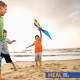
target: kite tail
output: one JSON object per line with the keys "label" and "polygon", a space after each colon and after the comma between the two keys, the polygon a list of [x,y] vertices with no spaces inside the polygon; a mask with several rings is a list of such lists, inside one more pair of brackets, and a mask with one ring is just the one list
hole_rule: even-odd
{"label": "kite tail", "polygon": [[49,35],[48,31],[45,30],[44,34],[45,33],[52,41],[50,34]]}

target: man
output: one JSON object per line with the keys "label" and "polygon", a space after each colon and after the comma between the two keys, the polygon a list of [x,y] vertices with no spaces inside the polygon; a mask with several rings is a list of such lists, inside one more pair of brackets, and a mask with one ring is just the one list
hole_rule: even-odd
{"label": "man", "polygon": [[4,25],[2,16],[4,16],[6,12],[7,8],[7,5],[2,1],[0,1],[0,80],[1,80],[1,59],[2,61],[1,53],[4,40],[3,31],[3,29]]}

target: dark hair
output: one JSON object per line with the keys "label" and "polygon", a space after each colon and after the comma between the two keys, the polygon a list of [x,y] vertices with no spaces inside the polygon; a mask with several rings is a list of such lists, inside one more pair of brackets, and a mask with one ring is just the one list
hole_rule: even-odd
{"label": "dark hair", "polygon": [[35,38],[36,40],[36,37],[39,37],[39,35],[36,35]]}
{"label": "dark hair", "polygon": [[7,30],[3,30],[3,33],[7,33]]}
{"label": "dark hair", "polygon": [[2,7],[7,6],[3,1],[2,1],[0,1],[0,6],[4,6]]}

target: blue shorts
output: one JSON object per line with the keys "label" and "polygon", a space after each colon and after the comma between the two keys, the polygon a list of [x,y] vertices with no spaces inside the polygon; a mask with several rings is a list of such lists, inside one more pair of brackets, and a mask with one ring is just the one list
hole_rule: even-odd
{"label": "blue shorts", "polygon": [[6,62],[7,63],[11,63],[12,62],[11,58],[9,54],[5,54],[1,53],[2,58],[4,58]]}
{"label": "blue shorts", "polygon": [[1,54],[3,43],[4,42],[0,41],[0,73],[1,71],[1,65],[2,59]]}

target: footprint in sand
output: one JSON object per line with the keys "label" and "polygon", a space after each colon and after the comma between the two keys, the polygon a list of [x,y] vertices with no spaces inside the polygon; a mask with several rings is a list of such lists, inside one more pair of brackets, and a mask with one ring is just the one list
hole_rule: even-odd
{"label": "footprint in sand", "polygon": [[18,72],[23,72],[25,70],[18,70]]}
{"label": "footprint in sand", "polygon": [[35,65],[31,65],[30,67],[35,67]]}
{"label": "footprint in sand", "polygon": [[60,68],[61,64],[54,64],[55,66],[59,66]]}
{"label": "footprint in sand", "polygon": [[5,75],[12,74],[12,72],[7,72],[2,75]]}
{"label": "footprint in sand", "polygon": [[20,67],[19,68],[18,66],[16,71],[20,72],[24,71],[24,68]]}
{"label": "footprint in sand", "polygon": [[60,69],[68,69],[64,67],[62,68]]}
{"label": "footprint in sand", "polygon": [[28,66],[25,66],[25,68],[28,68]]}
{"label": "footprint in sand", "polygon": [[54,66],[56,64],[52,63],[51,66]]}
{"label": "footprint in sand", "polygon": [[64,66],[60,69],[67,69],[67,66]]}
{"label": "footprint in sand", "polygon": [[79,64],[78,66],[80,66]]}
{"label": "footprint in sand", "polygon": [[46,64],[44,65],[48,65],[50,64]]}
{"label": "footprint in sand", "polygon": [[23,69],[21,67],[17,67],[17,69]]}
{"label": "footprint in sand", "polygon": [[24,75],[22,75],[13,77],[15,79],[21,79],[25,78]]}
{"label": "footprint in sand", "polygon": [[37,75],[40,77],[41,77],[44,75],[42,74]]}
{"label": "footprint in sand", "polygon": [[50,67],[50,65],[48,64],[46,64],[43,66]]}
{"label": "footprint in sand", "polygon": [[40,71],[41,73],[45,73],[46,72],[42,67]]}
{"label": "footprint in sand", "polygon": [[6,80],[4,77],[2,80]]}
{"label": "footprint in sand", "polygon": [[36,70],[38,70],[38,66],[34,65],[31,65],[30,68],[32,68]]}
{"label": "footprint in sand", "polygon": [[53,70],[58,70],[55,68],[53,68]]}
{"label": "footprint in sand", "polygon": [[76,70],[80,69],[79,67],[74,66],[73,69]]}

